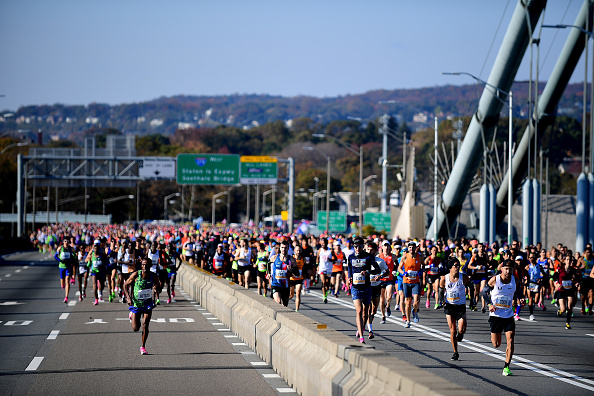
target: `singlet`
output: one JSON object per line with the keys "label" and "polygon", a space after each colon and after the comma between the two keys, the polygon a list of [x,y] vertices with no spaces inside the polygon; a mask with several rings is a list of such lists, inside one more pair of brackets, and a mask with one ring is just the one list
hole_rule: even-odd
{"label": "singlet", "polygon": [[91,274],[96,274],[102,272],[104,269],[104,265],[101,257],[96,255],[94,252],[91,252],[91,257],[90,261],[91,267]]}
{"label": "singlet", "polygon": [[293,274],[290,278],[291,281],[299,281],[304,279],[303,274],[303,268],[305,264],[305,260],[303,257],[299,258],[300,259],[295,258],[296,265],[299,270],[299,276],[293,276]]}
{"label": "singlet", "polygon": [[59,268],[64,269],[68,268],[68,266],[63,262],[70,262],[70,261],[72,257],[72,253],[69,249],[64,251],[64,249],[60,251],[59,255],[58,255],[60,260],[59,263]]}
{"label": "singlet", "polygon": [[491,292],[491,299],[493,304],[496,308],[495,312],[490,312],[490,316],[493,316],[503,318],[508,318],[512,317],[514,312],[513,307],[514,294],[516,290],[515,276],[511,276],[510,283],[506,284],[502,283],[501,279],[501,275],[496,275],[496,282],[495,286]]}
{"label": "singlet", "polygon": [[537,264],[546,271],[547,269],[548,271],[548,259],[544,258],[546,259],[542,260],[540,259],[541,258],[537,259]]}
{"label": "singlet", "polygon": [[445,274],[445,299],[448,304],[459,305],[466,305],[466,296],[465,287],[463,281],[463,274],[460,273],[457,282],[450,282],[450,274]]}
{"label": "singlet", "polygon": [[78,252],[79,272],[79,274],[83,274],[87,272],[88,265],[87,264],[84,260],[86,257],[86,255],[82,252]]}
{"label": "singlet", "polygon": [[[359,289],[364,289],[370,287],[370,282],[369,273],[371,269],[371,262],[375,262],[371,256],[366,255],[359,257],[355,255],[351,255],[348,259],[348,272],[349,278],[352,278],[352,287]],[[366,275],[361,274],[362,271],[367,271]]]}
{"label": "singlet", "polygon": [[440,272],[440,270],[441,258],[436,256],[437,257],[433,257],[429,256],[428,261],[429,259],[429,264],[424,266],[426,270],[428,275],[433,276],[438,276]]}
{"label": "singlet", "polygon": [[392,253],[386,256],[380,253],[379,257],[384,260],[385,263],[388,269],[388,274],[386,277],[379,279],[382,281],[389,281],[393,280],[393,276],[392,272],[394,271],[394,261]]}
{"label": "singlet", "polygon": [[330,249],[326,249],[320,248],[319,251],[319,261],[318,266],[319,264],[318,270],[321,271],[328,271],[332,269],[330,261],[331,253],[332,253]]}
{"label": "singlet", "polygon": [[240,256],[244,256],[244,258],[240,259],[237,260],[237,262],[238,266],[243,267],[250,265],[251,257],[251,249],[242,247],[240,249]]}
{"label": "singlet", "polygon": [[289,275],[288,267],[290,262],[290,258],[287,258],[287,261],[280,261],[280,255],[277,255],[271,267],[271,287],[282,287],[286,288],[289,287]]}
{"label": "singlet", "polygon": [[266,255],[268,254],[264,251],[265,252],[258,252],[256,256],[256,260],[257,270],[260,272],[266,272],[267,270],[267,260]]}
{"label": "singlet", "polygon": [[403,267],[404,273],[403,282],[409,284],[419,283],[420,281],[421,262],[418,254],[413,258],[411,254],[407,253],[403,259],[405,260]]}
{"label": "singlet", "polygon": [[541,267],[539,264],[530,264],[528,268],[528,273],[530,282],[533,283],[537,283],[539,279],[541,279],[542,278]]}
{"label": "singlet", "polygon": [[157,273],[157,271],[162,269],[161,265],[159,263],[159,252],[158,250],[154,253],[151,251],[148,252],[147,256],[151,259],[152,263],[150,270],[151,272],[156,273]]}
{"label": "singlet", "polygon": [[188,242],[184,245],[185,255],[188,256],[192,256],[194,253],[194,245],[192,242]]}
{"label": "singlet", "polygon": [[559,269],[559,279],[558,281],[561,285],[561,289],[569,291],[573,289],[575,285],[573,283],[573,276],[576,272],[575,268],[571,267],[570,267],[568,271],[565,270],[565,266],[560,266]]}
{"label": "singlet", "polygon": [[348,257],[349,257],[354,254],[354,249],[350,249],[346,248],[342,250],[343,255],[344,253],[343,268],[345,270],[347,270],[348,265],[347,261]]}
{"label": "singlet", "polygon": [[343,270],[343,262],[345,261],[345,257],[343,253],[344,252],[341,252],[337,254],[332,254],[335,259],[332,263],[332,272],[342,272]]}
{"label": "singlet", "polygon": [[594,260],[592,259],[588,260],[584,257],[582,257],[583,259],[584,264],[583,275],[584,278],[588,278],[590,276],[590,272],[591,272]]}
{"label": "singlet", "polygon": [[134,266],[131,260],[130,254],[128,252],[124,252],[120,251],[118,254],[119,260],[123,262],[121,266],[122,268],[122,273],[128,273],[133,272],[134,268]]}
{"label": "singlet", "polygon": [[377,256],[375,257],[374,258],[375,262],[380,268],[380,273],[376,274],[370,274],[369,279],[370,277],[370,286],[375,287],[379,286],[381,282],[380,275],[385,272],[388,268],[386,264],[384,259],[378,256]]}
{"label": "singlet", "polygon": [[220,253],[216,252],[215,253],[213,257],[213,270],[219,272],[223,270],[224,268],[225,257],[225,253],[224,252],[219,254]]}
{"label": "singlet", "polygon": [[154,284],[153,275],[150,271],[148,275],[149,279],[143,279],[140,271],[135,281],[132,296],[132,302],[135,308],[152,308],[153,302],[153,288]]}
{"label": "singlet", "polygon": [[463,256],[463,258],[458,258],[460,257],[456,256],[460,263],[460,273],[469,275],[468,274],[467,272],[468,268],[468,265],[470,261],[467,257]]}

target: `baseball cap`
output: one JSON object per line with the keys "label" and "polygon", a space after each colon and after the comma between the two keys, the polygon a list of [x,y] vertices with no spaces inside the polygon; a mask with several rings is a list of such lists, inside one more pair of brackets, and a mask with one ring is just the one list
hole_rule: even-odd
{"label": "baseball cap", "polygon": [[515,261],[522,260],[523,260],[523,257],[520,255],[519,255],[515,257]]}
{"label": "baseball cap", "polygon": [[356,237],[354,240],[354,244],[357,245],[363,245],[364,243],[364,242],[363,238],[359,237]]}
{"label": "baseball cap", "polygon": [[386,245],[390,246],[390,242],[386,240],[384,240],[381,244],[382,246]]}
{"label": "baseball cap", "polygon": [[502,267],[513,267],[514,265],[514,263],[510,260],[505,260],[504,262],[503,260]]}

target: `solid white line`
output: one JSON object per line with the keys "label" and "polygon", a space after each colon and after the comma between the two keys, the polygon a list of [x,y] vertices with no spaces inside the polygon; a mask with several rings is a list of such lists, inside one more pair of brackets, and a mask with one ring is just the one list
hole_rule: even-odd
{"label": "solid white line", "polygon": [[237,343],[232,343],[232,345],[237,346],[245,346],[248,344],[241,342]]}
{"label": "solid white line", "polygon": [[296,391],[292,388],[276,388],[276,390],[280,393],[296,393]]}
{"label": "solid white line", "polygon": [[62,313],[59,318],[59,320],[64,320],[68,318],[69,314],[70,313]]}
{"label": "solid white line", "polygon": [[26,371],[36,371],[39,366],[43,360],[45,358],[43,357],[34,357],[32,361],[30,363],[25,370]]}
{"label": "solid white line", "polygon": [[264,366],[269,365],[265,362],[250,362],[251,365],[256,366]]}
{"label": "solid white line", "polygon": [[59,330],[52,330],[47,338],[49,340],[55,340],[60,332]]}
{"label": "solid white line", "polygon": [[[594,391],[594,387],[585,385],[574,380],[594,385],[594,381],[589,380],[567,372],[517,356],[513,358],[512,364],[531,370],[538,373],[570,384],[587,390]],[[467,340],[465,340],[457,345],[490,356],[499,360],[505,361],[505,351],[501,351]],[[415,330],[450,343],[449,334],[420,324],[411,322],[411,329]],[[337,299],[328,299],[328,301],[355,310],[354,304]],[[404,322],[390,317],[386,320],[404,327]],[[323,299],[323,295],[319,292],[311,291],[310,295]],[[569,377],[564,378],[560,376]]]}
{"label": "solid white line", "polygon": [[241,354],[246,355],[255,355],[256,353],[257,352],[248,351],[246,352],[240,352]]}
{"label": "solid white line", "polygon": [[278,374],[263,374],[261,375],[265,378],[280,378],[280,375]]}
{"label": "solid white line", "polygon": [[594,337],[594,334],[587,334],[585,335],[590,336]]}

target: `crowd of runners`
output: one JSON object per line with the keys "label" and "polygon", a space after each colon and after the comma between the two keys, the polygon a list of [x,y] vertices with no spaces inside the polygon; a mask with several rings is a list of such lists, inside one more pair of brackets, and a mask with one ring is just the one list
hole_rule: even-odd
{"label": "crowd of runners", "polygon": [[85,300],[89,275],[91,279],[94,306],[106,300],[128,304],[133,331],[143,330],[141,353],[146,354],[146,342],[152,310],[164,300],[167,304],[174,303],[176,272],[184,262],[227,278],[245,288],[256,287],[258,293],[286,306],[293,300],[296,312],[301,308],[301,296],[315,286],[321,287],[324,303],[344,293],[352,298],[356,311],[356,337],[361,343],[374,338],[373,321],[379,315],[381,325],[394,313],[400,313],[406,328],[422,319],[421,307],[444,310],[454,353],[451,360],[459,360],[458,344],[463,338],[467,327],[466,311],[480,311],[489,315],[492,345],[499,348],[503,333],[506,339],[506,361],[502,375],[512,375],[509,368],[514,348],[515,324],[522,314],[524,320],[536,320],[538,310],[555,309],[558,317],[565,317],[565,328],[570,330],[575,307],[581,315],[592,315],[594,276],[592,246],[588,244],[582,255],[560,244],[545,250],[541,245],[523,247],[517,240],[510,245],[486,244],[464,238],[444,241],[387,239],[383,235],[364,238],[348,235],[290,235],[278,233],[259,233],[246,229],[196,230],[189,226],[174,227],[146,225],[139,229],[124,225],[102,225],[65,223],[42,228],[31,236],[31,241],[41,252],[53,254],[58,262],[61,286],[65,292],[64,302],[68,302],[71,288],[78,282],[79,300]]}

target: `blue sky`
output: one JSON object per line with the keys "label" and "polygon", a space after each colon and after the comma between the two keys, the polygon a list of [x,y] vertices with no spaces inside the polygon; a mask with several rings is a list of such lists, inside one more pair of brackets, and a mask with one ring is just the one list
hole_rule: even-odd
{"label": "blue sky", "polygon": [[[390,1],[314,0],[217,0],[172,1],[138,0],[77,1],[73,0],[2,0],[0,4],[0,95],[0,110],[16,110],[19,106],[62,103],[85,105],[93,102],[113,104],[140,102],[163,96],[186,95],[265,94],[288,96],[304,95],[322,97],[364,93],[371,90],[427,87],[450,84],[460,85],[474,82],[467,77],[441,76],[441,71],[464,71],[487,78],[518,0],[394,0]],[[541,80],[548,78],[569,31],[543,29],[541,44]],[[573,23],[582,4],[581,0],[549,0],[545,14],[545,24]],[[528,79],[528,52],[516,79]],[[582,82],[584,64],[580,62],[571,82]]]}

